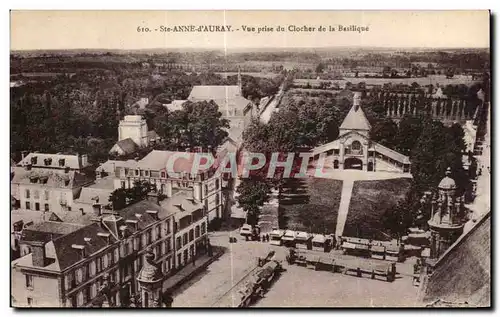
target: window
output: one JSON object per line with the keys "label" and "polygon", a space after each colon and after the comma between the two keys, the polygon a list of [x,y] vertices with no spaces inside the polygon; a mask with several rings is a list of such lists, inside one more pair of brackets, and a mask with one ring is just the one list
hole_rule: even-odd
{"label": "window", "polygon": [[139,176],[139,170],[135,170],[135,176]]}
{"label": "window", "polygon": [[26,209],[30,210],[30,202],[26,202]]}
{"label": "window", "polygon": [[25,196],[26,198],[30,198],[30,191],[31,190],[27,189],[25,191]]}
{"label": "window", "polygon": [[220,186],[219,181],[219,179],[216,179],[215,182],[215,189],[218,190],[219,188],[219,184]]}
{"label": "window", "polygon": [[44,191],[45,200],[49,200],[49,191]]}
{"label": "window", "polygon": [[33,276],[31,275],[25,275],[26,281],[26,287],[29,288],[33,288]]}
{"label": "window", "polygon": [[96,283],[92,283],[90,287],[90,298],[92,299],[97,296],[97,285]]}
{"label": "window", "polygon": [[205,195],[208,194],[208,189],[209,191],[208,186],[207,184],[206,184],[204,185],[205,191]]}
{"label": "window", "polygon": [[102,257],[101,259],[100,257],[96,259],[97,263],[97,272],[98,272],[102,271],[103,267],[102,269]]}
{"label": "window", "polygon": [[76,275],[76,280],[77,284],[80,284],[83,280],[83,273],[81,268],[77,269],[75,273]]}
{"label": "window", "polygon": [[45,203],[44,205],[44,209],[46,212],[50,211],[49,208],[49,204]]}
{"label": "window", "polygon": [[108,254],[104,254],[103,257],[103,268],[106,269],[109,265],[109,261]]}
{"label": "window", "polygon": [[125,189],[125,181],[121,181],[121,188],[124,189]]}
{"label": "window", "polygon": [[192,228],[189,232],[189,240],[190,242],[194,240],[194,231]]}
{"label": "window", "polygon": [[180,249],[182,246],[181,241],[181,237],[177,237],[176,240],[176,249]]}
{"label": "window", "polygon": [[166,172],[163,172],[162,170],[161,174],[161,178],[166,178]]}
{"label": "window", "polygon": [[27,305],[30,307],[34,306],[33,305],[33,299],[31,297],[27,297]]}
{"label": "window", "polygon": [[34,197],[35,199],[39,199],[40,197],[39,192],[40,191],[36,190],[34,192]]}
{"label": "window", "polygon": [[119,283],[120,281],[120,277],[119,270],[116,270],[114,273],[114,275],[115,283]]}
{"label": "window", "polygon": [[91,277],[95,276],[96,272],[96,263],[95,261],[91,261],[89,265],[89,269],[90,275]]}
{"label": "window", "polygon": [[139,250],[139,237],[136,237],[134,240],[134,250],[137,251]]}
{"label": "window", "polygon": [[38,211],[40,210],[40,203],[36,202],[35,205],[35,210]]}
{"label": "window", "polygon": [[200,235],[200,227],[198,224],[195,229],[195,238],[198,238]]}
{"label": "window", "polygon": [[218,192],[215,196],[215,203],[217,207],[220,203],[220,200]]}
{"label": "window", "polygon": [[162,244],[161,242],[161,254],[165,254],[166,252],[166,243],[165,240]]}
{"label": "window", "polygon": [[358,141],[353,141],[351,145],[352,150],[359,151],[361,148],[361,143]]}
{"label": "window", "polygon": [[68,290],[72,288],[73,286],[73,275],[74,274],[70,273],[69,274],[65,276],[65,280],[66,284],[65,283],[66,290]]}
{"label": "window", "polygon": [[149,175],[149,171],[144,171],[144,176],[148,177]]}
{"label": "window", "polygon": [[119,260],[119,250],[117,247],[114,251],[114,263],[118,262]]}
{"label": "window", "polygon": [[183,245],[187,245],[188,243],[188,234],[186,233],[184,233],[183,238]]}
{"label": "window", "polygon": [[201,225],[201,233],[202,235],[205,234],[206,228],[205,227],[205,223],[204,221]]}
{"label": "window", "polygon": [[170,252],[172,248],[171,245],[171,239],[169,238],[165,240],[167,241],[165,243],[166,247],[166,251],[165,251],[166,253]]}
{"label": "window", "polygon": [[131,240],[127,243],[128,247],[128,254],[132,254],[134,250],[133,245],[133,241]]}
{"label": "window", "polygon": [[84,302],[84,296],[82,291],[79,291],[77,295],[77,306],[79,307],[83,306]]}
{"label": "window", "polygon": [[155,231],[157,241],[158,240],[161,238],[161,229],[160,225],[157,225]]}
{"label": "window", "polygon": [[166,223],[167,230],[167,234],[169,234],[171,232],[170,225],[170,220],[167,220]]}

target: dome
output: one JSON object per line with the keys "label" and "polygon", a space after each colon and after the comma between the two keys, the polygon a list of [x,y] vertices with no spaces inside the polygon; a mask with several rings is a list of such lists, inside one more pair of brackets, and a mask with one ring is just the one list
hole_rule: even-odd
{"label": "dome", "polygon": [[442,179],[438,186],[439,189],[449,190],[456,189],[456,184],[454,180],[450,177],[451,173],[451,169],[449,167],[446,172],[446,176]]}
{"label": "dome", "polygon": [[164,276],[161,270],[160,266],[154,263],[154,255],[149,249],[145,256],[146,260],[138,275],[137,280],[141,282],[146,282],[153,283],[162,280]]}

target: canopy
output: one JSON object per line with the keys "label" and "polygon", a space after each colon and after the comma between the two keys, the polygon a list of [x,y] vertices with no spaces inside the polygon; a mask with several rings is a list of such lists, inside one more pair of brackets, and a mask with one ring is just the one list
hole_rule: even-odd
{"label": "canopy", "polygon": [[317,234],[319,235],[315,235],[312,241],[312,242],[319,243],[325,243],[327,239],[325,239],[327,238],[323,235]]}
{"label": "canopy", "polygon": [[356,249],[356,245],[352,243],[348,242],[344,242],[342,245],[342,248],[351,249]]}

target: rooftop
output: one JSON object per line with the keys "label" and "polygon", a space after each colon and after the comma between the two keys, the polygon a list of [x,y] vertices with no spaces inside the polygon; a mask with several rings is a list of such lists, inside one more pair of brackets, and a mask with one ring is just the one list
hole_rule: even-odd
{"label": "rooftop", "polygon": [[92,182],[93,178],[77,171],[71,170],[67,172],[59,170],[28,170],[22,167],[16,167],[15,169],[14,176],[11,182],[14,184],[38,184],[42,186],[57,188],[65,188],[72,189],[81,187]]}
{"label": "rooftop", "polygon": [[86,160],[83,156],[78,155],[64,154],[59,153],[55,154],[39,153],[30,153],[22,159],[18,164],[19,166],[32,165],[33,167],[54,168],[61,168],[68,167],[71,169],[81,169],[87,165]]}
{"label": "rooftop", "polygon": [[[153,150],[145,157],[138,162],[138,167],[142,169],[159,170],[166,170],[170,159],[172,160],[173,164],[173,171],[176,173],[191,173],[193,165],[195,162],[195,155],[199,153],[187,152],[181,152],[165,151]],[[204,164],[204,158],[201,158],[200,166]]]}
{"label": "rooftop", "polygon": [[131,138],[127,138],[117,142],[113,148],[116,146],[120,148],[124,153],[125,154],[131,154],[135,152],[138,148],[138,146]]}

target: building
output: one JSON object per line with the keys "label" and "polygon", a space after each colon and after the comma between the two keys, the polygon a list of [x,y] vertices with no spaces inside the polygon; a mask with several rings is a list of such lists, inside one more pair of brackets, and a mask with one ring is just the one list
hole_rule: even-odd
{"label": "building", "polygon": [[87,175],[84,171],[88,164],[86,155],[45,154],[35,152],[29,154],[22,159],[14,169],[14,174],[11,183],[11,192],[21,209],[34,211],[64,213],[72,210],[73,202],[78,195],[83,187],[93,182],[93,178]]}
{"label": "building", "polygon": [[103,300],[98,291],[105,281],[105,277],[109,275],[112,286],[109,291],[112,296],[112,306],[128,306],[130,299],[138,290],[137,275],[144,262],[145,249],[151,248],[156,256],[156,263],[164,268],[164,272],[169,272],[175,265],[173,254],[173,213],[162,208],[157,204],[150,201],[141,201],[122,210],[115,214],[107,214],[95,219],[94,223],[81,227],[76,230],[47,241],[48,235],[43,235],[35,240],[20,242],[29,244],[32,252],[12,262],[12,295],[15,307],[33,306],[38,307],[84,307],[101,306]]}
{"label": "building", "polygon": [[12,295],[15,307],[102,307],[104,301],[110,306],[129,307],[140,294],[142,287],[141,269],[146,262],[152,260],[148,253],[154,254],[154,265],[159,268],[166,278],[171,277],[181,268],[205,253],[207,242],[207,218],[203,204],[193,199],[189,193],[180,191],[167,200],[159,201],[157,194],[152,194],[149,198],[112,213],[105,213],[93,219],[93,223],[86,225],[46,222],[22,231],[21,245],[27,245],[31,252],[12,262]]}
{"label": "building", "polygon": [[126,155],[134,153],[139,148],[147,147],[158,142],[160,138],[154,130],[149,130],[145,119],[139,115],[126,115],[123,120],[120,121],[118,129],[118,134],[119,136],[118,141],[111,149],[109,153],[117,155]]}
{"label": "building", "polygon": [[446,172],[446,176],[442,179],[438,186],[438,194],[432,199],[431,206],[431,217],[428,223],[431,232],[430,253],[430,259],[436,259],[446,251],[461,235],[466,221],[465,218],[464,195],[460,196],[456,195],[457,187],[454,180],[450,177],[452,169],[448,168]]}
{"label": "building", "polygon": [[[221,186],[223,176],[215,174],[216,170],[214,166],[207,169],[198,171],[192,175],[193,164],[195,164],[195,153],[189,152],[178,152],[153,150],[145,157],[141,160],[137,161],[128,161],[125,166],[116,166],[115,170],[114,189],[123,188],[130,188],[134,186],[134,182],[139,181],[146,181],[156,186],[157,190],[163,195],[167,197],[172,197],[173,193],[180,190],[191,192],[191,197],[203,203],[208,213],[210,221],[216,218],[223,218],[227,216],[224,212]],[[175,156],[177,157],[173,165],[173,172],[178,173],[177,178],[167,172],[168,161]]]}
{"label": "building", "polygon": [[190,193],[185,191],[176,192],[171,198],[162,201],[161,205],[164,209],[172,211],[173,215],[175,237],[175,264],[177,270],[194,261],[196,258],[205,253],[207,245],[207,236],[208,218],[205,211],[204,205],[198,200],[194,199]]}
{"label": "building", "polygon": [[361,101],[360,93],[356,92],[354,98],[353,105],[339,128],[339,138],[332,142],[320,146],[313,149],[313,154],[316,161],[319,159],[321,154],[326,155],[324,168],[331,168],[338,170],[356,169],[366,171],[374,172],[378,171],[404,173],[410,173],[410,161],[408,157],[373,141],[369,137],[371,126],[360,105]]}

